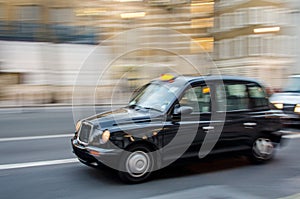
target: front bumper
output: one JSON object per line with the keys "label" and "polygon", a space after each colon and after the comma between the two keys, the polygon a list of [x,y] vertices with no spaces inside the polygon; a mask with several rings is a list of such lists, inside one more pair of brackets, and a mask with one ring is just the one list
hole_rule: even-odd
{"label": "front bumper", "polygon": [[85,146],[78,142],[77,138],[72,138],[71,141],[72,146],[74,154],[78,157],[79,161],[89,166],[95,167],[97,166],[101,166],[105,165],[111,167],[115,167],[118,165],[119,159],[122,153],[122,149],[107,149],[96,147],[89,146]]}

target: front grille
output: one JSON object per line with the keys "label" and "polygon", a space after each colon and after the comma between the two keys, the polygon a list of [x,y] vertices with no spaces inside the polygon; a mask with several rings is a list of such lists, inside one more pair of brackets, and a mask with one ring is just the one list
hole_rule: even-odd
{"label": "front grille", "polygon": [[294,113],[294,111],[295,105],[293,104],[284,104],[283,111],[285,113]]}
{"label": "front grille", "polygon": [[84,143],[88,143],[90,134],[92,127],[91,125],[84,123],[83,123],[80,129],[79,136],[79,141],[83,142]]}

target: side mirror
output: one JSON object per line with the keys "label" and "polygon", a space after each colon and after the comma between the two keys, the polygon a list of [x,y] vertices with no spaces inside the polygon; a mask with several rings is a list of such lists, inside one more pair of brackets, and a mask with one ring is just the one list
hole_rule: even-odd
{"label": "side mirror", "polygon": [[187,115],[193,112],[193,108],[189,106],[180,106],[182,107],[175,108],[174,111],[174,115]]}

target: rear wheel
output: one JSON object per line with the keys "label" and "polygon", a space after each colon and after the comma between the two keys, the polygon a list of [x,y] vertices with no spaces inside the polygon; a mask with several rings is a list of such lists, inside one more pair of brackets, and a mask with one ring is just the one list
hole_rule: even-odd
{"label": "rear wheel", "polygon": [[120,163],[119,176],[121,180],[127,183],[137,183],[142,182],[148,179],[149,178],[154,167],[154,159],[150,149],[148,147],[144,146],[135,146],[131,148],[126,152],[124,153],[124,157],[122,157]]}
{"label": "rear wheel", "polygon": [[255,163],[264,163],[269,161],[273,158],[275,151],[275,147],[273,142],[268,138],[266,138],[260,137],[255,140],[252,146],[252,150],[250,156],[250,160]]}

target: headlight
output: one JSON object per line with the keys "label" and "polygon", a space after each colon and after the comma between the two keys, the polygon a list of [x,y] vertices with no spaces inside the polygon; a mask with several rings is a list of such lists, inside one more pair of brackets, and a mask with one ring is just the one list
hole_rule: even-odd
{"label": "headlight", "polygon": [[103,131],[99,129],[95,129],[90,137],[90,144],[95,145],[93,146],[98,146],[99,144],[103,144],[107,143],[110,137],[110,131],[108,130]]}
{"label": "headlight", "polygon": [[278,109],[283,109],[283,103],[279,103],[275,102],[272,104]]}
{"label": "headlight", "polygon": [[110,136],[110,131],[109,130],[105,130],[102,134],[102,138],[100,142],[102,143],[100,144],[103,144],[107,142],[109,140]]}
{"label": "headlight", "polygon": [[82,122],[81,120],[77,122],[75,128],[75,132],[78,132],[81,126]]}
{"label": "headlight", "polygon": [[300,113],[300,104],[297,104],[294,109],[295,114],[296,113]]}

